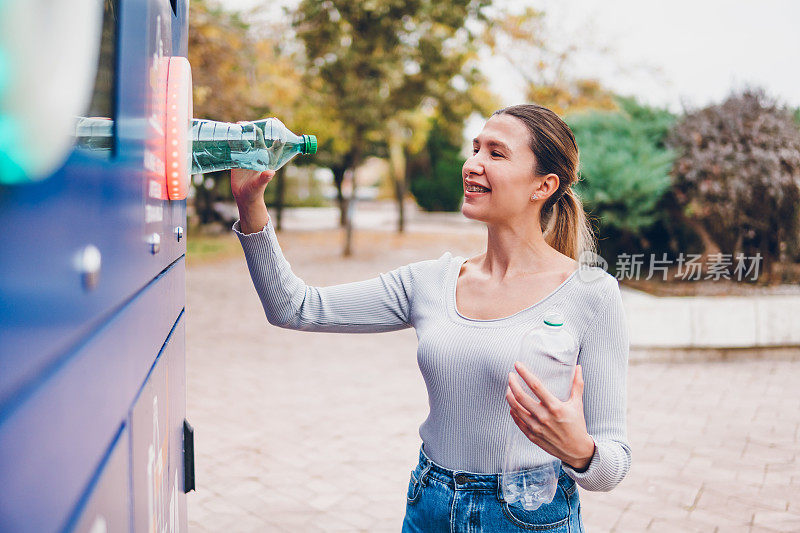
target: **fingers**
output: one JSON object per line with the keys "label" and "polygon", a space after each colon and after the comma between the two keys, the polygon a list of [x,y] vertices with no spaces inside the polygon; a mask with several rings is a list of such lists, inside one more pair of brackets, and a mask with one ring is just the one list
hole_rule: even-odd
{"label": "fingers", "polygon": [[536,375],[529,370],[520,362],[515,362],[515,368],[520,376],[530,388],[531,390],[545,407],[552,408],[561,402],[549,391],[545,387]]}
{"label": "fingers", "polygon": [[257,171],[246,169],[241,169],[235,168],[231,170],[231,180],[239,184],[251,187],[254,185],[257,187],[264,187],[272,180],[276,173],[274,170],[261,171]]}
{"label": "fingers", "polygon": [[518,402],[509,384],[506,390],[506,398],[507,402],[513,411],[516,411],[520,413],[525,413],[530,414],[530,412]]}
{"label": "fingers", "polygon": [[513,409],[515,409],[522,417],[531,416],[541,421],[548,417],[542,405],[525,392],[514,373],[509,373],[509,386],[507,390],[507,400]]}
{"label": "fingers", "polygon": [[514,413],[511,414],[512,418],[516,424],[526,437],[534,444],[546,452],[555,457],[559,457],[560,453],[558,449],[545,439],[542,434],[541,426],[529,426],[527,421],[524,420]]}
{"label": "fingers", "polygon": [[262,172],[246,169],[239,169],[235,168],[231,170],[231,191],[237,203],[249,203],[253,201],[263,201],[263,195],[268,183],[272,180],[275,175],[275,171],[271,170]]}
{"label": "fingers", "polygon": [[252,178],[261,174],[261,172],[248,169],[238,168],[231,168],[231,175],[232,179],[243,181],[251,180]]}
{"label": "fingers", "polygon": [[582,401],[582,397],[584,388],[584,381],[582,375],[582,370],[581,365],[576,365],[576,367],[569,401]]}
{"label": "fingers", "polygon": [[510,412],[512,419],[518,427],[528,439],[535,443],[538,441],[538,438],[534,432],[532,431],[528,420],[523,419],[523,417],[517,413],[513,411]]}
{"label": "fingers", "polygon": [[276,171],[272,170],[262,171],[258,176],[257,181],[260,188],[265,188],[270,181],[272,180],[276,173]]}

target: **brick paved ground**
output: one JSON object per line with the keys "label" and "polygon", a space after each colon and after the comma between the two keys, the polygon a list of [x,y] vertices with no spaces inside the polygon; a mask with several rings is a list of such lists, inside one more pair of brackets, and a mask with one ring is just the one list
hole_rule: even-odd
{"label": "brick paved ground", "polygon": [[[197,492],[188,495],[190,528],[196,532],[304,531],[400,531],[409,472],[416,462],[419,444],[417,429],[427,414],[427,396],[415,358],[416,340],[413,330],[371,335],[314,334],[282,330],[267,325],[242,258],[193,266],[190,257],[187,284],[188,419],[196,428]],[[629,435],[633,450],[633,466],[627,478],[611,493],[580,492],[586,531],[740,532],[800,531],[800,361],[740,361],[732,362],[632,365],[629,372]],[[415,235],[401,239],[386,233],[358,233],[356,258],[346,261],[338,258],[339,238],[337,231],[283,234],[280,241],[296,273],[312,284],[322,285],[362,279],[411,261],[438,257],[445,250],[470,255],[480,249],[482,238],[474,231],[461,236]]]}

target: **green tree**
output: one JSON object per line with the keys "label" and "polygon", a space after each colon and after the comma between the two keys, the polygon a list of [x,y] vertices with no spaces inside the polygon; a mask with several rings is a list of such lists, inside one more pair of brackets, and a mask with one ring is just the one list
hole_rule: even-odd
{"label": "green tree", "polygon": [[194,117],[223,121],[237,121],[250,116],[253,110],[251,98],[250,73],[253,57],[249,35],[249,25],[243,21],[238,13],[231,13],[206,0],[193,0],[190,5],[190,19],[188,49],[188,56],[192,69]]}
{"label": "green tree", "polygon": [[[327,163],[325,155],[338,137],[338,124],[316,104],[313,91],[306,86],[302,68],[302,58],[294,41],[284,38],[292,32],[287,22],[269,20],[265,21],[245,22],[242,14],[221,9],[218,3],[207,0],[194,0],[190,5],[189,58],[193,68],[194,117],[225,121],[254,120],[269,116],[279,117],[292,131],[317,134],[320,146],[319,156],[295,159],[291,164],[296,165]],[[217,221],[224,222],[214,206],[218,201],[230,199],[229,171],[205,174],[195,185],[194,206],[201,224]],[[276,208],[276,229],[281,230],[288,185],[286,172],[280,171],[266,193],[267,203]]]}
{"label": "green tree", "polygon": [[[477,35],[469,28],[468,21],[481,19],[488,0],[470,0],[466,2],[426,0],[373,0],[362,2],[343,0],[302,0],[293,15],[293,27],[304,46],[306,74],[311,83],[317,83],[318,103],[339,120],[341,178],[334,172],[340,188],[347,169],[355,169],[376,146],[386,146],[386,129],[393,119],[400,127],[407,126],[407,114],[428,107],[445,116],[459,116],[462,124],[465,116],[463,102],[470,102],[470,88],[481,79],[475,60]],[[346,216],[345,256],[352,253],[352,225],[350,217]],[[397,135],[392,142],[403,146],[411,141],[411,136]],[[352,186],[350,198],[341,202],[342,213],[348,213],[347,202],[355,198],[356,187]],[[394,146],[395,156],[407,152]],[[403,185],[395,188],[398,195],[403,195]],[[397,203],[402,209],[402,196]]]}
{"label": "green tree", "polygon": [[[465,94],[455,91],[451,93],[445,90],[441,95],[444,104],[437,109],[421,107],[411,112],[402,112],[385,122],[384,134],[388,147],[388,153],[391,166],[391,176],[398,208],[398,232],[404,232],[404,217],[403,200],[406,196],[413,178],[411,170],[422,165],[423,171],[430,172],[430,168],[425,165],[425,161],[431,159],[424,152],[431,145],[427,142],[434,122],[437,128],[437,134],[441,139],[445,139],[454,147],[457,158],[462,139],[464,120],[474,110],[485,116],[489,115],[500,106],[497,97],[490,92],[482,80],[470,86]],[[457,178],[460,174],[460,166],[455,174],[451,174],[450,178],[458,187],[460,195],[463,191],[460,182]]]}
{"label": "green tree", "polygon": [[[647,233],[659,224],[670,225],[665,209],[665,197],[670,187],[670,176],[674,155],[664,144],[666,136],[676,118],[669,111],[642,105],[632,98],[617,98],[618,111],[592,111],[567,115],[566,121],[573,131],[579,148],[581,180],[574,186],[588,210],[599,222],[600,246],[604,253],[620,251],[619,247],[652,248],[653,244]],[[604,238],[614,237],[613,241],[604,243]]]}
{"label": "green tree", "polygon": [[420,207],[427,211],[455,211],[459,209],[463,195],[463,188],[460,176],[464,160],[461,154],[460,146],[456,144],[442,127],[439,120],[433,119],[425,150],[412,167],[415,171],[410,184],[410,189]]}
{"label": "green tree", "polygon": [[[323,85],[317,80],[309,80],[305,75],[304,57],[296,40],[291,38],[292,30],[290,22],[268,20],[253,27],[252,35],[254,55],[250,86],[257,117],[268,116],[277,116],[295,132],[315,134],[318,140],[318,153],[310,158],[297,158],[291,163],[300,166],[311,165],[328,167],[341,177],[343,164],[339,155],[346,148],[341,135],[342,124],[326,105]],[[276,177],[274,187],[266,189],[266,198],[276,207],[277,229],[281,228],[283,208],[286,202],[287,172],[279,172]]]}
{"label": "green tree", "polygon": [[[247,37],[248,26],[236,15],[222,10],[204,0],[193,0],[190,6],[190,16],[188,57],[192,68],[194,117],[225,121],[235,121],[251,116],[252,109],[249,103],[250,90],[247,75],[250,59]],[[194,184],[194,208],[199,223],[203,225],[215,222],[226,222],[214,207],[217,202],[230,197],[229,185],[225,182],[229,172],[207,173]]]}

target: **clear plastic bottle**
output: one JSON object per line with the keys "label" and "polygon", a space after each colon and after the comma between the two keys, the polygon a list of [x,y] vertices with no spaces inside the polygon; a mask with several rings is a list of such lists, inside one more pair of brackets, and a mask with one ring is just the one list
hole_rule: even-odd
{"label": "clear plastic bottle", "polygon": [[[192,158],[191,175],[234,168],[243,168],[262,171],[279,169],[298,154],[314,154],[317,150],[317,138],[313,135],[295,135],[278,118],[269,118],[257,121],[237,124],[197,119],[192,119]],[[97,117],[78,117],[75,130],[76,145],[81,148],[93,151],[110,151],[113,144],[113,123],[110,119]]]}
{"label": "clear plastic bottle", "polygon": [[111,119],[102,117],[77,117],[75,128],[75,143],[78,148],[94,151],[111,151],[113,144],[113,131],[114,123]]}
{"label": "clear plastic bottle", "polygon": [[313,135],[295,135],[278,118],[269,118],[257,121],[237,124],[194,119],[192,123],[192,164],[190,174],[196,174],[238,168],[257,170],[277,170],[298,154],[315,154],[317,149],[317,138]]}
{"label": "clear plastic bottle", "polygon": [[[569,398],[574,375],[578,352],[578,346],[573,336],[563,327],[564,321],[563,315],[559,311],[550,310],[544,316],[543,323],[527,332],[522,339],[517,360],[521,362],[542,381],[543,385],[560,400],[565,401]],[[551,502],[555,494],[560,466],[560,460],[551,457],[552,461],[532,467],[525,462],[525,455],[535,446],[509,417],[507,429],[501,480],[503,496],[506,502],[513,503],[520,501],[525,510],[535,510],[543,504]],[[532,397],[537,398],[519,376],[517,380]]]}

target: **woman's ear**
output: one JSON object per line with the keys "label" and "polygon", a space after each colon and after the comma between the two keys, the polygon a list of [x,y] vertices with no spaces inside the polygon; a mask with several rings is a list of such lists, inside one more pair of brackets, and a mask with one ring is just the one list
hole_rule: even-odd
{"label": "woman's ear", "polygon": [[560,181],[559,177],[555,173],[551,173],[541,177],[541,182],[535,193],[539,199],[547,199],[559,189]]}

